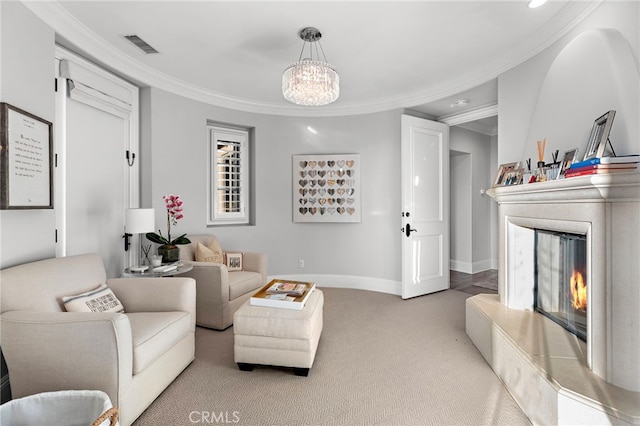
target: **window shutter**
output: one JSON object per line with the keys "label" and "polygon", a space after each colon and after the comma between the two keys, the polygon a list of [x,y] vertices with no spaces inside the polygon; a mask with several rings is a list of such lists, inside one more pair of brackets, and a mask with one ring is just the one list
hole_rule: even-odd
{"label": "window shutter", "polygon": [[210,127],[210,182],[209,201],[210,211],[208,215],[209,224],[223,224],[248,223],[248,169],[249,165],[248,156],[248,132],[243,130],[227,129],[216,127]]}

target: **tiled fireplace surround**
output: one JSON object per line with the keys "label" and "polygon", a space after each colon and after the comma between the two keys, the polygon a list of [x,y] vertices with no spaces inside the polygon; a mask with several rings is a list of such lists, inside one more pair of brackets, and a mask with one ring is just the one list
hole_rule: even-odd
{"label": "tiled fireplace surround", "polygon": [[[640,424],[640,173],[587,176],[549,182],[491,189],[488,193],[499,205],[499,295],[479,295],[467,299],[466,329],[469,336],[534,424]],[[583,342],[560,326],[533,310],[534,262],[534,228],[588,235],[588,281],[587,342]]]}

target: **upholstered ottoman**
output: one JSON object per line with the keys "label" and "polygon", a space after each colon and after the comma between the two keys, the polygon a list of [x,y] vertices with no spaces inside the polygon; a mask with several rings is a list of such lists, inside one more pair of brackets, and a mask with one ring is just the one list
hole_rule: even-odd
{"label": "upholstered ottoman", "polygon": [[324,299],[322,291],[316,288],[310,296],[302,310],[256,306],[252,306],[248,300],[234,313],[234,358],[240,369],[244,371],[251,371],[255,365],[264,365],[288,367],[293,367],[296,375],[307,376],[309,371],[313,364],[323,325],[323,309]]}

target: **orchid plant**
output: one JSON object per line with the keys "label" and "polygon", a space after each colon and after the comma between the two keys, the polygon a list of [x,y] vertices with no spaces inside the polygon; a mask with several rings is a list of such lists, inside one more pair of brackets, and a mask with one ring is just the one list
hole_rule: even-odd
{"label": "orchid plant", "polygon": [[183,234],[172,240],[171,237],[171,226],[177,226],[177,221],[183,218],[183,202],[178,195],[169,194],[163,196],[167,213],[167,237],[165,238],[160,230],[156,233],[147,233],[146,238],[155,243],[165,245],[176,245],[189,244],[191,241]]}

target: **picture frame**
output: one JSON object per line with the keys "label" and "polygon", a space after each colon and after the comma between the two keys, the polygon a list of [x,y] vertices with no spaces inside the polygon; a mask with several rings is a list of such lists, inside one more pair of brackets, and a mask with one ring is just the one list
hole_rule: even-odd
{"label": "picture frame", "polygon": [[503,183],[503,186],[508,186],[519,185],[523,183],[523,179],[524,169],[522,168],[518,168],[505,172]]}
{"label": "picture frame", "polygon": [[225,266],[227,266],[228,271],[239,271],[243,270],[243,253],[225,253]]}
{"label": "picture frame", "polygon": [[321,155],[292,155],[292,207],[293,222],[313,222],[317,223],[328,222],[356,223],[361,221],[361,190],[360,175],[362,167],[359,154],[325,154]]}
{"label": "picture frame", "polygon": [[[493,182],[492,187],[496,187],[505,186],[506,177],[508,174],[511,179],[513,177],[512,173],[519,167],[519,162],[513,162],[511,163],[505,163],[500,165],[497,170]],[[522,178],[522,175],[519,177]]]}
{"label": "picture frame", "polygon": [[0,106],[0,210],[19,209],[53,209],[53,138],[52,123],[14,106],[3,102]]}
{"label": "picture frame", "polygon": [[596,119],[594,122],[590,135],[583,160],[584,161],[594,158],[599,158],[604,156],[607,145],[610,144],[609,137],[616,111],[614,110],[610,110]]}
{"label": "picture frame", "polygon": [[560,166],[560,170],[557,179],[561,179],[565,177],[566,170],[575,162],[576,162],[578,153],[578,148],[574,148],[565,152],[563,159]]}

